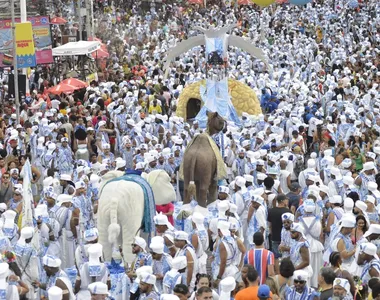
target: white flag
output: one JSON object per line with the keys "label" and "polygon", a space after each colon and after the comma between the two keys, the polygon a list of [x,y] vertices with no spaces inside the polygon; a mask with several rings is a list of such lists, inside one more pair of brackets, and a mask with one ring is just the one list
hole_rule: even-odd
{"label": "white flag", "polygon": [[31,165],[30,164],[29,160],[28,158],[22,169],[21,174],[20,174],[23,179],[23,202],[22,219],[22,223],[21,228],[28,227],[34,227],[33,222],[33,213],[34,203],[31,185],[32,175]]}

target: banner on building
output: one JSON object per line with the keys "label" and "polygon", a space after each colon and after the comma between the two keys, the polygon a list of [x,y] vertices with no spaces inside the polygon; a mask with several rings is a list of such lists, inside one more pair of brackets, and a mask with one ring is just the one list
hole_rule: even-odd
{"label": "banner on building", "polygon": [[[27,21],[31,22],[32,26],[33,34],[33,38],[35,51],[36,61],[37,64],[47,64],[53,62],[52,49],[52,44],[50,24],[48,16],[40,16],[36,17],[28,17]],[[8,58],[13,56],[13,41],[12,37],[11,20],[0,20],[0,67],[4,67],[8,65],[3,63],[5,54]],[[20,19],[16,18],[16,23],[20,23]],[[9,60],[5,59],[6,63]]]}
{"label": "banner on building", "polygon": [[36,67],[36,58],[34,45],[32,25],[29,21],[24,23],[16,23],[15,27],[15,34],[16,52],[17,66],[20,68]]}

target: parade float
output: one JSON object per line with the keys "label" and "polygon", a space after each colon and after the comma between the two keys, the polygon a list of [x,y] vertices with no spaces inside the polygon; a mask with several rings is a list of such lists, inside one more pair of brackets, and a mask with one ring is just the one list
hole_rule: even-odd
{"label": "parade float", "polygon": [[207,63],[205,67],[206,75],[206,80],[193,83],[185,87],[180,95],[176,112],[178,116],[182,117],[186,120],[194,117],[199,123],[201,127],[205,128],[207,123],[207,111],[216,112],[226,120],[240,124],[239,117],[244,111],[252,115],[256,115],[261,113],[260,103],[257,98],[255,92],[249,87],[239,81],[228,78],[228,46],[234,46],[243,50],[267,64],[263,51],[255,46],[247,40],[241,37],[228,34],[236,25],[230,25],[219,28],[204,29],[199,27],[195,28],[204,34],[192,37],[179,43],[168,52],[164,68],[167,77],[170,67],[171,61],[194,47],[204,45],[206,50]]}

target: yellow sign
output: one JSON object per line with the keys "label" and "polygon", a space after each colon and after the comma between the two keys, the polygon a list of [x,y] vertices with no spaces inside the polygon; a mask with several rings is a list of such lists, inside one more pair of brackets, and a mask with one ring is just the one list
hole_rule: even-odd
{"label": "yellow sign", "polygon": [[92,81],[98,81],[98,75],[97,73],[93,73],[86,76],[86,81],[89,85]]}
{"label": "yellow sign", "polygon": [[32,26],[31,22],[27,22],[23,23],[16,23],[16,31],[15,35],[16,51],[17,63],[19,68],[23,68],[32,67],[36,66],[36,60],[34,44]]}

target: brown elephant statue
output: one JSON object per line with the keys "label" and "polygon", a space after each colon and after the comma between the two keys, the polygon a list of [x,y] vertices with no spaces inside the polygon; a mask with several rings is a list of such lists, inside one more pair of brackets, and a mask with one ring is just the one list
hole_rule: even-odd
{"label": "brown elephant statue", "polygon": [[218,147],[211,136],[220,132],[224,128],[226,121],[216,112],[208,112],[207,133],[196,135],[186,149],[181,166],[180,174],[183,175],[184,185],[184,189],[183,210],[191,201],[194,196],[199,206],[205,208],[217,198],[217,181],[226,176],[226,169]]}

